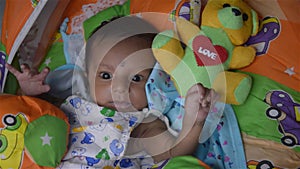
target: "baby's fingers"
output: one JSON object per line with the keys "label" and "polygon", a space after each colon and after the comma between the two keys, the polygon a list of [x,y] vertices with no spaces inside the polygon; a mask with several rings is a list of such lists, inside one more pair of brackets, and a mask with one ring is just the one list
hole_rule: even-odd
{"label": "baby's fingers", "polygon": [[207,92],[207,96],[206,96],[204,100],[203,98],[202,105],[203,107],[212,105],[216,103],[219,99],[219,95],[212,89],[211,89]]}
{"label": "baby's fingers", "polygon": [[211,90],[210,93],[210,99],[213,104],[217,102],[218,100],[219,102],[220,96],[217,92],[214,91],[216,90]]}
{"label": "baby's fingers", "polygon": [[18,77],[21,73],[21,72],[17,70],[17,69],[10,65],[11,64],[6,63],[5,65],[9,72],[10,72],[16,77]]}
{"label": "baby's fingers", "polygon": [[26,64],[22,64],[20,67],[22,72],[28,74],[30,74],[30,70],[31,71],[28,65]]}
{"label": "baby's fingers", "polygon": [[50,69],[46,67],[47,68],[44,68],[37,76],[36,74],[36,79],[40,80],[44,80],[50,71]]}
{"label": "baby's fingers", "polygon": [[207,88],[204,88],[202,84],[199,83],[199,84],[194,85],[188,90],[187,95],[189,95],[196,94],[196,93],[200,95],[200,99],[203,99],[205,97],[206,89]]}

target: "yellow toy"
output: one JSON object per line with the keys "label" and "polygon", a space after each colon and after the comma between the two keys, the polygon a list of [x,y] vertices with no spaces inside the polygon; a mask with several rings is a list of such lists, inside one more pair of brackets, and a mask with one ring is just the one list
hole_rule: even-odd
{"label": "yellow toy", "polygon": [[[28,123],[25,118],[22,114],[18,114],[15,118],[19,120],[18,124],[20,125],[14,129],[13,127],[8,125],[5,129],[0,130],[1,149],[4,151],[0,151],[2,157],[1,161],[0,168],[11,168],[16,169],[20,168],[23,151],[24,147],[25,149],[24,142],[24,137],[26,129],[28,125]],[[7,146],[7,143],[10,143],[11,146]],[[10,118],[8,115],[4,119]]]}
{"label": "yellow toy", "polygon": [[[175,83],[180,94],[184,97],[188,89],[195,83],[201,83],[206,87],[215,89],[221,96],[222,101],[231,104],[241,104],[246,100],[252,84],[251,79],[248,75],[227,70],[239,69],[247,66],[253,62],[256,52],[254,48],[250,46],[243,46],[250,36],[255,35],[258,30],[258,18],[256,12],[242,0],[209,0],[203,10],[200,29],[200,27],[178,17],[176,21],[178,33],[172,30],[168,30],[160,33],[155,38],[152,46],[155,57],[165,71],[170,74]],[[181,40],[186,46],[185,51],[180,42]]]}

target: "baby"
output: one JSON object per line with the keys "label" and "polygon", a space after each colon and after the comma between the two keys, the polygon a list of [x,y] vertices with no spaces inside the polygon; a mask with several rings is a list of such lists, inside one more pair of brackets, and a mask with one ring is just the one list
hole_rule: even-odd
{"label": "baby", "polygon": [[[151,49],[151,44],[156,30],[149,24],[139,18],[130,16],[117,19],[103,26],[92,35],[87,42],[85,50],[86,68],[90,98],[85,98],[78,96],[72,96],[68,98],[61,107],[69,116],[71,121],[70,148],[60,168],[81,168],[82,166],[131,168],[148,168],[155,164],[176,156],[188,155],[192,155],[198,144],[198,140],[205,120],[211,106],[217,99],[217,94],[212,90],[205,88],[200,84],[195,85],[189,89],[185,101],[185,111],[182,129],[178,136],[172,135],[164,118],[159,112],[151,111],[147,109],[148,104],[145,89],[145,85],[147,81],[155,62]],[[18,71],[9,65],[6,66],[17,78],[24,93],[28,95],[35,95],[49,91],[50,87],[43,82],[49,71],[45,69],[40,73],[32,75],[27,67],[21,66],[22,72]]]}

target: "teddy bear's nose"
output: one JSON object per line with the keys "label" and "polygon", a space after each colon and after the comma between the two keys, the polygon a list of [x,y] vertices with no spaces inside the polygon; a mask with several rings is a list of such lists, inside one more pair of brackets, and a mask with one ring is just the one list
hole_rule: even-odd
{"label": "teddy bear's nose", "polygon": [[240,10],[236,9],[237,8],[232,8],[232,11],[235,16],[237,16],[241,15],[241,14]]}

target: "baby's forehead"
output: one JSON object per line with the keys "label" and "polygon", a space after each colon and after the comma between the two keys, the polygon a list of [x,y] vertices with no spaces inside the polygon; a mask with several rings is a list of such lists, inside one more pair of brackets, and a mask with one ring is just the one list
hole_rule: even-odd
{"label": "baby's forehead", "polygon": [[151,47],[152,42],[155,36],[155,34],[150,33],[147,33],[143,34],[138,34],[127,37],[121,37],[111,36],[103,38],[98,38],[100,39],[95,38],[88,40],[87,47],[91,49],[99,48],[104,47],[102,42],[101,44],[100,41],[106,43],[104,42],[108,42],[105,44],[109,44],[109,46],[106,45],[105,47],[109,47],[111,48],[117,46],[126,44],[130,42],[145,42]]}
{"label": "baby's forehead", "polygon": [[[103,43],[93,42],[89,43],[89,46],[87,46],[87,55],[88,59],[92,59],[93,60],[98,59],[102,59],[108,54],[112,52],[116,53],[117,52],[122,52],[128,54],[141,50],[146,49],[152,50],[151,49],[152,42],[154,35],[135,35],[130,37],[124,38],[119,38],[119,40],[113,39],[111,38],[103,39],[103,41],[107,40],[109,42],[107,43]],[[110,41],[114,41],[114,43],[109,43]]]}

